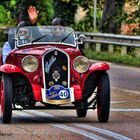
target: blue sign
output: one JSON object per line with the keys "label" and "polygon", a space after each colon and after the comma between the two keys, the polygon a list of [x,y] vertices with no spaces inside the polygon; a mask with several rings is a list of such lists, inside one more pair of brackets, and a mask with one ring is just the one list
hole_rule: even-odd
{"label": "blue sign", "polygon": [[49,100],[56,100],[54,101],[59,100],[57,101],[62,100],[66,100],[70,99],[70,92],[69,88],[64,88],[63,86],[59,85],[55,85],[53,86],[49,89],[46,90],[46,99]]}

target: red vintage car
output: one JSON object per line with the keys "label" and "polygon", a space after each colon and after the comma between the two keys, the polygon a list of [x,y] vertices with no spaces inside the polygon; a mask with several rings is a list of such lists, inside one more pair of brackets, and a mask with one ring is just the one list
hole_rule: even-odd
{"label": "red vintage car", "polygon": [[[109,79],[108,75],[106,71],[109,70],[109,65],[103,62],[97,63],[91,63],[89,59],[84,56],[81,50],[81,44],[83,43],[84,35],[77,36],[72,28],[68,27],[48,26],[33,26],[29,27],[23,27],[23,29],[27,28],[30,32],[29,36],[27,41],[24,37],[20,37],[17,32],[17,29],[15,28],[9,30],[9,42],[13,40],[14,48],[6,58],[6,63],[4,64],[1,63],[0,69],[1,81],[0,88],[1,92],[0,93],[1,115],[3,123],[10,123],[12,116],[12,110],[18,110],[20,105],[20,110],[39,109],[75,109],[78,117],[86,117],[87,112],[88,108],[93,110],[97,108],[97,114],[99,122],[107,122],[109,118],[110,106],[110,86]],[[39,104],[35,103],[39,102]]]}

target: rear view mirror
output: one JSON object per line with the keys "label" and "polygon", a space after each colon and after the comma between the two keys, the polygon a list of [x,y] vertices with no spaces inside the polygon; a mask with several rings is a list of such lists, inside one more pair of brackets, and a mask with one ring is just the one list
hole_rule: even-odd
{"label": "rear view mirror", "polygon": [[78,40],[78,44],[83,44],[83,43],[86,39],[85,35],[84,34],[80,34],[82,35],[79,35],[78,39],[76,40]]}

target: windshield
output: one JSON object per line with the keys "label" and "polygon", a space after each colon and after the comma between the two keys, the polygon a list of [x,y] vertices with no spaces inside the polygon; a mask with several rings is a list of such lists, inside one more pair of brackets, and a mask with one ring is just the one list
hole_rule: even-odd
{"label": "windshield", "polygon": [[65,44],[73,46],[76,46],[75,36],[74,31],[73,29],[69,27],[59,26],[28,26],[24,27],[20,27],[19,29],[15,28],[9,30],[8,41],[16,41],[16,42],[17,47],[26,46],[24,45],[33,44]]}

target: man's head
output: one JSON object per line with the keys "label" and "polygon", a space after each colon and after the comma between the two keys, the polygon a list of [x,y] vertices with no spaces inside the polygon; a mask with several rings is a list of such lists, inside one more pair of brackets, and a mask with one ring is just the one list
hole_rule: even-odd
{"label": "man's head", "polygon": [[57,17],[53,19],[51,23],[52,26],[66,26],[66,24],[64,20],[65,19],[59,18],[57,18]]}
{"label": "man's head", "polygon": [[62,26],[53,26],[52,28],[52,32],[53,36],[59,37],[63,35],[64,33],[64,27]]}
{"label": "man's head", "polygon": [[28,39],[30,37],[30,33],[29,29],[25,27],[21,27],[21,29],[20,27],[17,33],[19,38],[20,39]]}
{"label": "man's head", "polygon": [[19,23],[17,27],[17,33],[18,39],[26,41],[30,38],[31,31],[30,31],[29,27],[26,27],[31,25],[27,22],[25,21],[24,21],[23,21]]}
{"label": "man's head", "polygon": [[61,18],[54,18],[51,23],[52,26],[56,26],[52,28],[52,33],[53,35],[58,37],[63,35],[64,31],[64,27],[62,27],[66,25],[64,20]]}

